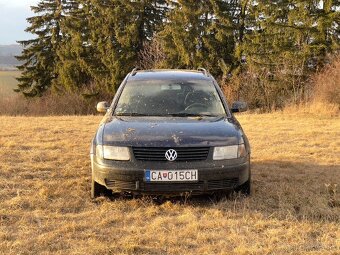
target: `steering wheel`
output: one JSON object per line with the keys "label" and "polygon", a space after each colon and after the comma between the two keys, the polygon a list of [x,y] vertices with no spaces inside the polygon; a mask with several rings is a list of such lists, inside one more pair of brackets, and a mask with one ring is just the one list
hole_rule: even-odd
{"label": "steering wheel", "polygon": [[194,108],[206,108],[206,105],[204,104],[198,103],[194,103],[190,105],[185,108],[185,111],[188,111]]}

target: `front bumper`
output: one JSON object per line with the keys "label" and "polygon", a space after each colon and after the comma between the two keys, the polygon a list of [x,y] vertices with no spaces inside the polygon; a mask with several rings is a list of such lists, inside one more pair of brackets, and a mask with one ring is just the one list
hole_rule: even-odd
{"label": "front bumper", "polygon": [[[92,154],[92,174],[93,180],[109,189],[120,192],[126,192],[150,194],[182,194],[188,192],[192,194],[196,194],[211,193],[220,190],[231,190],[244,183],[249,179],[250,173],[250,165],[249,156],[245,158],[239,159],[216,161],[211,160],[190,162],[165,162],[131,161],[127,162],[103,160],[99,160]],[[198,182],[184,182],[152,183],[144,181],[144,174],[146,169],[159,170],[173,170],[198,169]]]}

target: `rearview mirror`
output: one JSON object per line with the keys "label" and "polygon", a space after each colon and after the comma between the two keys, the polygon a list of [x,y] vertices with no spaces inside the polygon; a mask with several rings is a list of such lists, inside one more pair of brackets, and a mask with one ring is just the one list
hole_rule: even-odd
{"label": "rearview mirror", "polygon": [[103,102],[99,102],[97,105],[97,107],[96,107],[98,112],[102,113],[106,113],[110,106],[108,102],[104,101]]}
{"label": "rearview mirror", "polygon": [[231,110],[233,113],[240,112],[244,112],[248,110],[248,106],[246,102],[239,101],[235,101],[232,105]]}

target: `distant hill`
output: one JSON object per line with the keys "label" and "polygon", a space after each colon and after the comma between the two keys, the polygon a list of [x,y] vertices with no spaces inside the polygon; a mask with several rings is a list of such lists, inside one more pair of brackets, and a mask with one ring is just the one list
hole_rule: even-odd
{"label": "distant hill", "polygon": [[0,45],[0,70],[12,70],[16,69],[16,65],[20,64],[21,63],[17,60],[16,60],[15,56],[20,55],[23,49],[21,45]]}

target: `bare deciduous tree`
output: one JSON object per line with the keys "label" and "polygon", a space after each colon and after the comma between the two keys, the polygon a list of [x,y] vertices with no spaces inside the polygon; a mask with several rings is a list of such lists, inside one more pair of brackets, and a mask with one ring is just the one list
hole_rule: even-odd
{"label": "bare deciduous tree", "polygon": [[143,43],[143,47],[141,51],[139,51],[138,56],[138,64],[140,68],[145,69],[151,69],[164,68],[165,63],[166,55],[163,50],[162,47],[161,43],[155,38],[153,40],[149,41]]}

